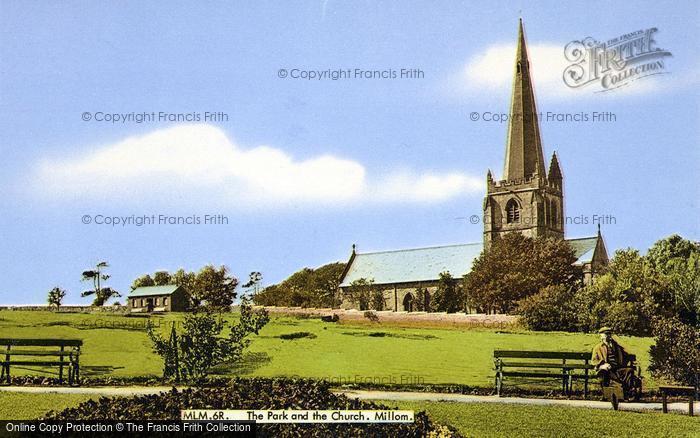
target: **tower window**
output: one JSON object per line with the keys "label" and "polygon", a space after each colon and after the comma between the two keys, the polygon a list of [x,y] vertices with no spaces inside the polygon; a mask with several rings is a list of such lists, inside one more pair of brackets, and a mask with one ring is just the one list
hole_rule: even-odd
{"label": "tower window", "polygon": [[518,60],[516,68],[517,72],[517,74],[520,74],[521,72],[521,62],[519,61]]}
{"label": "tower window", "polygon": [[556,202],[552,199],[550,206],[551,204],[551,210],[552,224],[556,227],[560,226],[559,225],[558,211]]}
{"label": "tower window", "polygon": [[520,208],[517,202],[513,199],[508,201],[506,207],[507,223],[520,223]]}

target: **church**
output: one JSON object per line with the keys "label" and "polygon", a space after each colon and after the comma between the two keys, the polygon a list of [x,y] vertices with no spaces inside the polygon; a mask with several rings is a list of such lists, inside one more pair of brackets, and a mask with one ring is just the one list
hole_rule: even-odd
{"label": "church", "polygon": [[[483,242],[401,250],[361,253],[353,246],[352,253],[340,280],[340,290],[345,293],[354,281],[361,279],[372,280],[374,288],[383,292],[386,310],[413,312],[417,308],[427,308],[431,297],[436,290],[440,273],[448,271],[454,278],[460,278],[469,272],[473,262],[492,242],[505,233],[518,232],[533,238],[543,236],[564,240],[564,200],[563,177],[556,153],[552,155],[548,168],[545,164],[527,50],[521,20],[519,26],[512,95],[503,175],[501,180],[495,180],[490,170],[486,174],[486,193],[483,204]],[[607,252],[599,227],[597,236],[568,239],[577,259],[576,264],[582,266],[584,283],[589,284],[596,273],[609,262]],[[356,303],[344,301],[342,307],[348,309],[357,307]],[[417,289],[425,291],[418,297]],[[415,301],[419,298],[425,301],[419,304]]]}

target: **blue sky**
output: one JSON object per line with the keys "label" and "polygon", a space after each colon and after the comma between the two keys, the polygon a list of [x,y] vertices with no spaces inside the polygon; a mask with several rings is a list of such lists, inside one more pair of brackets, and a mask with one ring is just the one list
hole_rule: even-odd
{"label": "blue sky", "polygon": [[[361,252],[481,241],[482,225],[469,223],[468,217],[481,214],[486,168],[501,176],[507,124],[470,118],[470,113],[507,113],[519,13],[523,16],[540,111],[567,114],[615,113],[613,122],[546,122],[540,126],[547,161],[555,149],[563,166],[566,216],[613,215],[616,223],[602,226],[609,252],[629,246],[644,250],[655,241],[673,233],[700,240],[698,172],[700,168],[698,90],[700,13],[696,2],[642,2],[635,4],[538,2],[537,6],[506,2],[295,2],[25,2],[4,0],[0,2],[0,249],[0,304],[43,303],[48,290],[57,284],[69,291],[66,302],[82,304],[80,272],[102,259],[111,263],[112,286],[125,293],[135,276],[158,270],[198,269],[206,263],[227,264],[240,279],[255,269],[263,273],[265,285],[277,282],[298,269],[347,259],[354,242]],[[571,90],[562,82],[565,44],[591,36],[602,41],[655,26],[656,45],[673,53],[664,59],[666,74],[641,79],[618,91],[599,93],[592,87]],[[279,77],[279,70],[393,70],[400,74],[401,68],[422,70],[422,78],[310,80]],[[197,216],[225,214],[228,225],[95,225],[96,216]],[[162,121],[114,123],[94,120],[103,114],[224,112],[229,120],[183,123]],[[597,227],[591,223],[565,227],[568,237],[593,235]],[[84,214],[94,221],[83,225]]]}

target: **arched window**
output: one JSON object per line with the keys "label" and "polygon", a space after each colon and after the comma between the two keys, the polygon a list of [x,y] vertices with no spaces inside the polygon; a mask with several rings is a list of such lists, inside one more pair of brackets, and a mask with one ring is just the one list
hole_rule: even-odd
{"label": "arched window", "polygon": [[521,72],[521,63],[519,60],[517,63],[517,74],[520,74]]}
{"label": "arched window", "polygon": [[414,307],[414,298],[412,294],[408,293],[404,298],[403,303],[404,311],[408,312],[412,312]]}
{"label": "arched window", "polygon": [[520,223],[520,208],[517,202],[513,199],[510,199],[506,205],[507,223]]}
{"label": "arched window", "polygon": [[552,221],[552,225],[556,227],[559,226],[559,222],[557,205],[555,201],[553,200],[552,199],[550,206]]}

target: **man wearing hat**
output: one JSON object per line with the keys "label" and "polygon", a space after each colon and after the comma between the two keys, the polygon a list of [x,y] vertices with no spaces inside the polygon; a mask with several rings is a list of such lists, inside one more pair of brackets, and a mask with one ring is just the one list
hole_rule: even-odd
{"label": "man wearing hat", "polygon": [[611,380],[621,383],[626,392],[634,386],[634,369],[631,365],[630,357],[623,347],[616,342],[612,336],[612,329],[609,327],[602,327],[599,331],[601,342],[593,349],[592,356],[592,365],[594,365],[603,387],[610,386]]}

